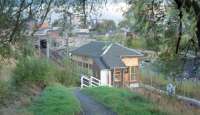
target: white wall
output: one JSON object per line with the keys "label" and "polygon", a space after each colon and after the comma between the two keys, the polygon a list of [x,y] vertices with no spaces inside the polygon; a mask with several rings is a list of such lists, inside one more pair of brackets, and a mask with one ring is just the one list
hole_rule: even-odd
{"label": "white wall", "polygon": [[110,86],[111,82],[111,71],[106,69],[100,71],[100,76],[101,84],[105,86],[108,85],[106,86]]}

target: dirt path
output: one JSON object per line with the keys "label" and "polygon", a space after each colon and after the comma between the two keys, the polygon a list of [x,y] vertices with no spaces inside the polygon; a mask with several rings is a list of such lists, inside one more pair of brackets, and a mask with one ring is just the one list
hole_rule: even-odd
{"label": "dirt path", "polygon": [[82,115],[117,115],[116,113],[112,112],[112,111],[101,104],[97,102],[90,97],[84,94],[80,91],[81,90],[77,88],[75,91],[75,94],[79,100],[81,104],[81,106],[83,110]]}

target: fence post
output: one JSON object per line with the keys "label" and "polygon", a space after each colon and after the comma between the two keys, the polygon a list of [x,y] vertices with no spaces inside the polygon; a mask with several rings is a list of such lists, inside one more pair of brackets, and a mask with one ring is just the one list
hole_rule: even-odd
{"label": "fence post", "polygon": [[92,87],[92,76],[90,76],[89,82],[89,86]]}
{"label": "fence post", "polygon": [[81,76],[81,88],[83,88],[83,76]]}

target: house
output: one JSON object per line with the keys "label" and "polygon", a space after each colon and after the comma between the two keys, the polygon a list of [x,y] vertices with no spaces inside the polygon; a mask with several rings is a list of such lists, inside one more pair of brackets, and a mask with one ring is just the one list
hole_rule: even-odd
{"label": "house", "polygon": [[[53,28],[44,29],[40,29],[37,31],[36,31],[34,35],[35,39],[36,43],[35,41],[35,46],[38,47],[40,46],[41,48],[45,48],[47,47],[47,42],[49,42],[50,48],[52,50],[57,50],[65,48],[67,44],[67,35],[62,36],[61,34],[60,36],[61,30],[63,28],[57,27],[51,27]],[[42,45],[45,43],[46,45]]]}
{"label": "house", "polygon": [[87,72],[92,71],[92,75],[100,80],[102,85],[114,86],[119,87],[128,87],[137,86],[140,79],[139,76],[139,63],[142,56],[143,58],[143,54],[133,49],[130,49],[123,46],[117,43],[105,42],[97,41],[93,41],[89,43],[71,51],[71,59],[73,63],[78,65],[88,70],[89,71]]}
{"label": "house", "polygon": [[[68,40],[67,42],[68,37],[67,34],[61,34],[62,30],[62,28],[60,27],[48,27],[46,23],[40,27],[34,34],[34,45],[38,50],[38,54],[41,55],[41,53],[46,55],[47,57],[48,58],[53,56],[56,57],[63,57],[67,55],[68,55],[67,50]],[[65,54],[66,55],[59,55],[61,54]],[[66,53],[65,52],[66,50]]]}

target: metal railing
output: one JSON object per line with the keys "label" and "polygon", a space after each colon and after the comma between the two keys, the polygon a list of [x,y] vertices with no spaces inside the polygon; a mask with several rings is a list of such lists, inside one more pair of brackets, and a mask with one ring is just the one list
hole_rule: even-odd
{"label": "metal railing", "polygon": [[81,77],[81,88],[86,87],[96,87],[101,86],[101,84],[100,80],[92,76],[88,77],[83,75]]}

